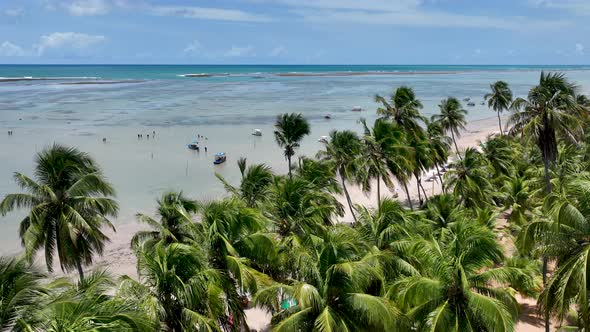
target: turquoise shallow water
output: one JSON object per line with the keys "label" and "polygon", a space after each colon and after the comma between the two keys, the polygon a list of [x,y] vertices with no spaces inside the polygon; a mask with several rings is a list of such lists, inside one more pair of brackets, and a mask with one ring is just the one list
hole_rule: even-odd
{"label": "turquoise shallow water", "polygon": [[[129,224],[136,212],[152,213],[156,196],[167,190],[182,190],[193,198],[206,199],[217,197],[225,191],[214,175],[216,171],[235,184],[240,178],[235,162],[242,155],[252,162],[264,162],[278,172],[286,172],[286,164],[272,136],[272,126],[277,114],[287,112],[301,112],[310,120],[312,134],[303,141],[299,155],[313,155],[322,146],[316,139],[332,130],[347,128],[361,130],[358,121],[363,116],[371,122],[375,117],[374,94],[387,94],[400,85],[411,85],[424,105],[423,114],[435,114],[439,100],[448,96],[473,99],[477,106],[467,107],[470,121],[495,116],[492,112],[480,104],[491,83],[501,79],[509,83],[516,95],[523,96],[537,81],[541,70],[557,69],[565,72],[570,79],[578,83],[584,93],[590,93],[590,67],[577,66],[210,66],[75,66],[0,65],[0,77],[50,77],[62,79],[0,82],[0,196],[19,190],[11,179],[14,171],[32,174],[34,153],[55,141],[74,146],[91,153],[98,161],[117,190],[121,211],[116,224]],[[19,247],[16,230],[22,212],[0,218],[0,253],[16,251]],[[199,133],[209,138],[201,143],[209,147],[209,154],[189,152],[186,146]],[[213,167],[213,153],[222,151],[228,153],[228,162],[220,167]],[[76,82],[96,83],[97,80],[141,80],[135,83],[71,85]],[[282,76],[278,74],[293,73],[329,73],[324,76]],[[229,75],[209,77],[183,77],[178,75],[200,73]],[[137,133],[145,134],[157,131],[156,139],[137,140]],[[254,128],[262,129],[263,137],[249,135]],[[339,75],[345,73],[367,72],[372,75]],[[350,112],[354,106],[361,106],[365,112]],[[326,113],[333,115],[331,120],[323,119]],[[6,130],[13,130],[14,136],[6,136]],[[93,76],[99,79],[80,79]]]}

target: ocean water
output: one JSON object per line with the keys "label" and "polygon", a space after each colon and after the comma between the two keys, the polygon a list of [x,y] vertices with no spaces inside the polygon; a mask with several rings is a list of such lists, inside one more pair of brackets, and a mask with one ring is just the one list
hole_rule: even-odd
{"label": "ocean water", "polygon": [[[334,129],[361,130],[358,121],[362,116],[371,122],[375,117],[374,94],[388,95],[399,85],[411,85],[424,105],[423,114],[434,114],[441,99],[450,96],[473,99],[477,106],[465,108],[469,111],[468,119],[475,120],[491,117],[496,115],[480,104],[491,83],[500,79],[509,82],[516,95],[524,96],[537,81],[541,70],[560,70],[579,85],[583,93],[590,93],[590,67],[582,66],[135,66],[74,66],[0,65],[0,197],[18,190],[11,176],[16,171],[32,175],[34,153],[54,142],[76,146],[93,155],[117,190],[121,210],[115,224],[124,225],[132,222],[136,212],[150,213],[154,211],[155,199],[167,190],[181,190],[190,196],[200,199],[214,199],[225,192],[214,174],[219,173],[235,184],[240,179],[235,162],[241,156],[247,157],[249,162],[266,163],[279,173],[287,169],[281,150],[276,146],[272,132],[277,113],[300,112],[311,122],[312,134],[303,141],[298,154],[312,156],[323,146],[316,139]],[[19,248],[17,228],[23,212],[0,217],[0,254],[16,252]],[[196,135],[203,135],[201,146],[208,146],[208,153],[187,150],[186,144],[196,139]],[[217,166],[212,165],[214,152],[223,152],[228,154],[227,163]],[[254,128],[262,129],[263,137],[250,135]],[[354,106],[362,107],[364,112],[350,112]],[[14,136],[6,136],[7,130],[13,130]],[[331,120],[324,119],[325,114],[331,114]],[[138,141],[137,134],[142,133],[144,138]],[[186,77],[196,73],[200,77]]]}

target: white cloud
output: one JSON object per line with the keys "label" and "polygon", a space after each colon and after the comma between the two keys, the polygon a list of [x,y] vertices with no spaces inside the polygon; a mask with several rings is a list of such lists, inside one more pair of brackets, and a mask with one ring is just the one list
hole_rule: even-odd
{"label": "white cloud", "polygon": [[238,46],[232,46],[230,50],[226,51],[223,56],[230,57],[246,57],[255,56],[254,48],[250,45],[242,47]]}
{"label": "white cloud", "polygon": [[105,0],[77,0],[73,1],[69,1],[61,3],[60,6],[66,10],[70,14],[76,16],[89,16],[102,15],[106,14],[110,11],[111,7],[110,3]]}
{"label": "white cloud", "polygon": [[270,51],[269,56],[273,57],[277,57],[285,55],[287,52],[287,51],[286,47],[281,45],[276,47]]}
{"label": "white cloud", "polygon": [[106,41],[106,37],[101,35],[90,35],[82,33],[70,32],[56,32],[48,35],[41,36],[39,43],[35,47],[38,55],[41,56],[47,53],[54,53],[64,55],[87,55],[92,53],[94,47],[98,46]]}
{"label": "white cloud", "polygon": [[23,48],[8,41],[4,41],[0,46],[0,57],[15,57],[24,56],[28,55],[28,52],[23,49]]}
{"label": "white cloud", "polygon": [[575,46],[575,53],[579,55],[583,55],[584,53],[584,45],[580,43],[576,43]]}
{"label": "white cloud", "polygon": [[201,52],[202,48],[202,46],[200,42],[196,40],[187,45],[183,51],[184,53],[192,55],[195,55]]}
{"label": "white cloud", "polygon": [[586,0],[528,0],[529,4],[534,7],[539,8],[553,9],[557,9],[569,11],[577,15],[590,15],[590,1]]}
{"label": "white cloud", "polygon": [[151,6],[150,11],[153,15],[162,16],[172,16],[196,19],[230,21],[253,22],[267,22],[271,20],[269,17],[265,16],[246,12],[239,10],[214,8],[183,6]]}
{"label": "white cloud", "polygon": [[3,9],[3,14],[7,16],[14,17],[18,17],[23,15],[24,13],[24,8],[22,7],[16,7],[12,8],[8,8],[4,10]]}
{"label": "white cloud", "polygon": [[361,1],[357,0],[268,0],[270,1],[279,4],[296,7],[303,7],[325,9],[339,9],[356,10],[379,11],[396,11],[412,9],[417,7],[424,2],[420,0],[365,0]]}

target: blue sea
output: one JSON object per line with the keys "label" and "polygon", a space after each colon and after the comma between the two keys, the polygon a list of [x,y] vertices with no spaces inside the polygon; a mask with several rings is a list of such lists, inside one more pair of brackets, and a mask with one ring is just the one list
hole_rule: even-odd
{"label": "blue sea", "polygon": [[[439,102],[446,97],[470,98],[477,105],[470,107],[465,104],[470,122],[491,120],[492,127],[496,125],[495,114],[481,103],[492,82],[502,80],[508,82],[516,96],[524,96],[538,80],[541,71],[561,71],[578,84],[583,93],[590,93],[590,66],[464,66],[430,65],[424,66],[372,65],[231,66],[223,65],[0,65],[0,196],[20,190],[11,178],[16,170],[32,176],[34,154],[54,142],[75,146],[90,153],[98,162],[117,190],[121,211],[115,223],[120,231],[113,235],[114,251],[128,248],[128,241],[135,228],[134,217],[136,212],[153,213],[157,197],[165,190],[180,190],[197,199],[214,199],[224,194],[224,188],[213,174],[218,173],[237,184],[240,176],[235,161],[243,155],[251,163],[266,163],[279,173],[287,171],[282,152],[274,143],[273,124],[278,113],[300,112],[310,121],[312,132],[302,143],[298,155],[312,156],[323,146],[317,139],[335,129],[360,130],[359,119],[364,117],[371,123],[375,118],[374,94],[388,95],[397,87],[403,85],[412,86],[424,106],[422,111],[427,117],[437,112]],[[0,217],[0,254],[19,251],[17,226],[24,213],[20,212]],[[227,152],[228,162],[216,167],[212,164],[214,152]],[[186,149],[187,143],[196,140],[209,151],[196,152]],[[252,129],[262,129],[262,137],[251,135]],[[351,112],[352,107],[362,107],[363,112]],[[12,136],[5,135],[8,130],[15,132]],[[476,135],[477,128],[466,134]]]}

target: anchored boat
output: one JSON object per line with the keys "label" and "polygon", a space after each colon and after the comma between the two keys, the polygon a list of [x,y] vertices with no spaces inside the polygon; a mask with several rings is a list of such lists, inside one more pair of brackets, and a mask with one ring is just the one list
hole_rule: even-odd
{"label": "anchored boat", "polygon": [[216,164],[220,164],[225,162],[226,160],[226,154],[224,152],[220,152],[215,154],[215,158],[213,163]]}

